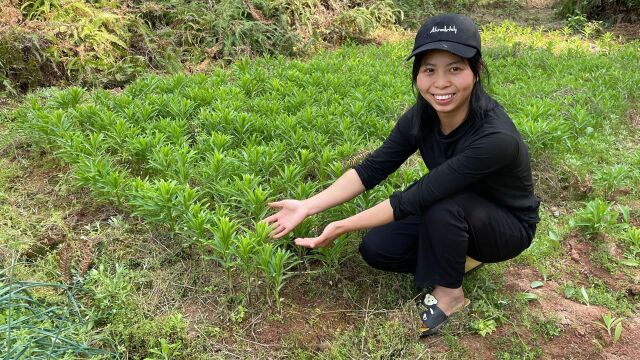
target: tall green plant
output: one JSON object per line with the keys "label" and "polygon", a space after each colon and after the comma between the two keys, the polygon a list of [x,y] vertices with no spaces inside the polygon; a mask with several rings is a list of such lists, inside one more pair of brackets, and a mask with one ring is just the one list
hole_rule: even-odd
{"label": "tall green plant", "polygon": [[223,269],[226,274],[229,289],[233,293],[233,285],[231,273],[236,263],[236,259],[234,255],[237,240],[237,236],[236,232],[239,226],[236,222],[223,215],[216,215],[214,219],[214,224],[212,229],[213,237],[205,241],[205,245],[211,246],[211,255],[205,255],[205,257],[215,260]]}
{"label": "tall green plant", "polygon": [[287,278],[294,274],[288,271],[299,262],[292,253],[287,250],[279,248],[276,249],[271,243],[264,243],[255,254],[255,260],[263,275],[267,286],[267,299],[270,299],[269,293],[273,296],[278,310],[281,310],[281,301],[280,292]]}

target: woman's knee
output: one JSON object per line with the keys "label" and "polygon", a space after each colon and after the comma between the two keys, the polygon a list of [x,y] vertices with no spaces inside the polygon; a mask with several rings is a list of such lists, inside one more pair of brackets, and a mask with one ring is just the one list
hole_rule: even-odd
{"label": "woman's knee", "polygon": [[428,208],[423,214],[422,220],[424,224],[428,224],[432,227],[435,227],[449,223],[456,217],[464,216],[459,206],[453,198],[446,198],[437,202]]}
{"label": "woman's knee", "polygon": [[371,267],[381,270],[397,272],[413,272],[415,265],[415,251],[410,247],[394,247],[389,238],[385,237],[383,233],[378,233],[373,229],[364,235],[359,247],[359,251],[364,261]]}
{"label": "woman's knee", "polygon": [[376,242],[374,238],[371,234],[372,231],[368,231],[363,237],[361,242],[359,246],[359,251],[362,257],[366,263],[375,268],[379,268],[379,264],[378,260],[379,256],[378,248],[375,244]]}

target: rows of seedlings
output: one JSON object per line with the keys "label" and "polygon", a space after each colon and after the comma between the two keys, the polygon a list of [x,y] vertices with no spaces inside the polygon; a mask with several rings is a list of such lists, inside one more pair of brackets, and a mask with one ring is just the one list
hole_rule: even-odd
{"label": "rows of seedlings", "polygon": [[207,74],[167,77],[149,76],[136,81],[118,94],[106,91],[88,92],[79,88],[70,88],[43,99],[34,97],[18,114],[31,138],[73,169],[73,177],[78,185],[89,188],[97,200],[108,203],[168,231],[178,241],[199,251],[202,256],[218,264],[225,271],[230,289],[242,288],[246,295],[262,290],[280,307],[280,291],[286,279],[294,271],[319,261],[335,269],[344,258],[344,238],[338,240],[335,246],[313,251],[294,246],[295,237],[317,236],[329,221],[350,216],[383,200],[395,189],[406,186],[419,177],[423,167],[403,168],[378,189],[366,193],[353,202],[307,219],[288,236],[275,240],[269,238],[270,227],[259,221],[267,216],[269,202],[284,198],[304,199],[326,187],[356,162],[348,160],[375,146],[391,131],[396,115],[411,98],[409,80],[396,62],[401,56],[388,47],[385,61],[373,61],[352,56],[351,51],[318,58],[308,63],[278,59],[258,61],[241,60],[230,69]]}
{"label": "rows of seedlings", "polygon": [[[142,77],[118,93],[101,90],[90,92],[78,88],[34,94],[14,115],[30,138],[72,168],[75,182],[92,190],[96,200],[110,203],[166,231],[223,268],[233,292],[241,288],[248,294],[264,291],[279,305],[279,293],[288,275],[319,260],[333,269],[345,258],[345,238],[339,238],[333,247],[310,251],[293,245],[293,238],[319,235],[326,223],[350,216],[387,198],[395,190],[404,188],[426,173],[424,164],[402,167],[376,188],[343,205],[308,218],[290,234],[277,240],[269,239],[269,229],[259,221],[268,215],[268,202],[285,198],[305,199],[328,186],[367,151],[376,148],[389,133],[400,113],[415,100],[410,81],[411,65],[401,60],[411,46],[407,42],[376,47],[349,47],[304,61],[275,58],[236,61],[231,67],[206,74]],[[637,73],[625,71],[615,64],[638,62],[638,43],[619,44],[610,36],[603,36],[596,44],[571,38],[557,32],[542,33],[507,22],[483,28],[483,55],[491,74],[490,92],[506,108],[528,144],[534,164],[548,162],[562,168],[585,168],[577,154],[591,152],[589,168],[610,168],[607,148],[627,109],[619,105],[632,102],[640,77]],[[635,181],[638,172],[628,172],[625,177],[610,176],[610,190]]]}

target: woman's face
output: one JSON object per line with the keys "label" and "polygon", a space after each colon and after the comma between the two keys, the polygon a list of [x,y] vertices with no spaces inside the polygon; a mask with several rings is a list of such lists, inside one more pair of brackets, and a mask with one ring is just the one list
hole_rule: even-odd
{"label": "woman's face", "polygon": [[468,111],[471,94],[475,80],[475,77],[466,59],[460,57],[449,52],[440,50],[432,50],[425,53],[422,58],[420,68],[416,80],[416,85],[422,96],[441,116],[445,114],[450,118],[465,117]]}

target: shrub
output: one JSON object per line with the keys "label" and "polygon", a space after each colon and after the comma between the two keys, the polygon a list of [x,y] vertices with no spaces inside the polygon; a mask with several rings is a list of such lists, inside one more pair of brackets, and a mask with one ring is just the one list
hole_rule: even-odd
{"label": "shrub", "polygon": [[0,93],[5,92],[9,92],[15,94],[40,86],[54,84],[54,79],[60,77],[53,61],[47,57],[46,50],[49,46],[50,42],[44,38],[44,34],[36,32],[31,32],[15,27],[8,27],[0,31]]}
{"label": "shrub", "polygon": [[576,16],[591,20],[607,20],[611,21],[630,20],[637,19],[637,16],[640,15],[640,1],[636,0],[557,0],[556,6],[558,15],[564,18],[570,18]]}
{"label": "shrub", "polygon": [[595,199],[595,200],[588,202],[582,210],[578,211],[573,223],[577,227],[583,229],[589,234],[601,233],[608,228],[616,224],[619,216],[619,214],[616,210],[612,209],[613,204],[609,202],[599,199]]}

